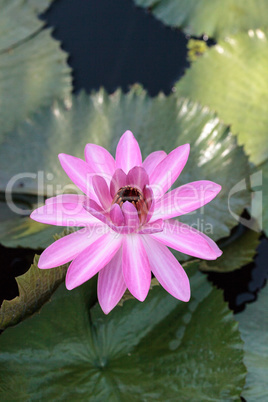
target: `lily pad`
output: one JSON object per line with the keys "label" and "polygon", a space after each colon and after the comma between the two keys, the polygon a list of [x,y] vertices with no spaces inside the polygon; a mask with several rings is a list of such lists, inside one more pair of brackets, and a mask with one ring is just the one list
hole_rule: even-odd
{"label": "lily pad", "polygon": [[268,399],[268,390],[267,386],[268,370],[268,331],[267,333],[268,323],[267,309],[268,301],[268,285],[260,292],[257,302],[247,305],[245,310],[236,316],[239,322],[239,327],[244,344],[245,356],[244,360],[248,371],[245,388],[242,395],[246,400],[248,402],[264,401]]}
{"label": "lily pad", "polygon": [[266,163],[262,166],[263,172],[263,206],[264,204],[263,213],[263,229],[265,232],[267,236],[268,234],[268,161],[266,161]]}
{"label": "lily pad", "polygon": [[161,287],[155,286],[143,303],[133,300],[124,301],[123,307],[118,306],[106,317],[98,305],[92,308],[92,292],[91,281],[70,293],[62,286],[54,295],[52,301],[44,306],[40,315],[36,315],[13,328],[7,329],[0,338],[0,348],[2,352],[0,356],[0,395],[2,400],[10,400],[15,391],[17,400],[26,397],[33,401],[42,399],[58,401],[67,399],[81,401],[86,400],[93,401],[127,401],[131,397],[132,401],[149,400],[183,400],[187,401],[206,400],[237,400],[243,387],[246,372],[243,362],[243,348],[237,324],[222,297],[222,292],[211,287],[204,275],[197,272],[196,265],[187,268],[191,278],[192,298],[189,303],[180,302],[166,293]]}
{"label": "lily pad", "polygon": [[267,19],[268,5],[266,1],[262,0],[249,0],[245,2],[244,0],[216,0],[212,1],[208,0],[134,0],[135,4],[142,7],[149,8],[153,15],[165,24],[174,27],[183,29],[186,34],[197,36],[205,34],[216,39],[223,38],[231,34],[242,31],[247,31],[250,29],[255,29],[261,27],[268,27]]}
{"label": "lily pad", "polygon": [[256,30],[230,37],[211,48],[193,63],[184,76],[176,85],[178,96],[184,96],[208,106],[217,112],[219,116],[226,124],[230,124],[233,133],[238,135],[238,141],[245,146],[245,150],[251,161],[258,165],[265,161],[268,157],[268,143],[267,139],[268,129],[268,116],[267,112],[268,94],[268,43],[266,34],[260,30]]}
{"label": "lily pad", "polygon": [[15,218],[7,220],[1,223],[0,232],[0,243],[6,247],[17,248],[15,247],[30,248],[35,250],[40,249],[44,249],[50,245],[53,241],[53,236],[62,231],[63,227],[42,224],[34,221],[28,217],[15,217]]}
{"label": "lily pad", "polygon": [[[178,186],[192,181],[204,179],[214,181],[222,185],[222,190],[217,198],[196,213],[181,217],[181,221],[191,224],[215,239],[228,236],[231,228],[237,223],[236,218],[243,210],[249,201],[249,192],[245,189],[235,192],[230,198],[230,210],[228,206],[228,200],[231,189],[249,174],[248,162],[242,148],[237,145],[228,128],[221,123],[215,114],[197,104],[173,95],[167,97],[162,94],[155,98],[151,98],[139,87],[135,87],[128,94],[124,94],[119,90],[110,96],[103,90],[89,96],[83,93],[73,99],[69,107],[57,101],[51,107],[44,110],[12,132],[3,143],[0,150],[0,188],[3,192],[9,182],[8,190],[14,193],[37,194],[50,194],[74,191],[75,187],[62,169],[58,160],[58,154],[62,152],[83,158],[84,146],[89,142],[101,145],[114,153],[118,140],[126,129],[131,129],[139,142],[144,158],[151,152],[161,149],[169,152],[175,147],[188,142],[191,146],[190,159],[175,185]],[[9,163],[12,154],[13,164]]]}
{"label": "lily pad", "polygon": [[33,1],[18,0],[0,1],[1,12],[0,17],[0,143],[5,134],[19,123],[41,107],[48,105],[56,98],[61,99],[67,99],[71,91],[71,82],[70,69],[66,64],[67,55],[60,48],[59,43],[50,37],[51,30],[42,30],[44,22],[38,19],[36,14],[48,7],[49,1],[37,1],[35,5]]}
{"label": "lily pad", "polygon": [[39,14],[45,11],[55,0],[28,0],[29,3],[33,9],[37,14]]}
{"label": "lily pad", "polygon": [[69,264],[66,264],[60,267],[48,270],[42,270],[37,267],[39,256],[36,255],[33,263],[30,268],[25,274],[18,277],[16,279],[18,286],[19,296],[11,300],[4,300],[0,309],[0,331],[8,327],[16,324],[39,310],[44,303],[49,300],[52,294],[63,281]]}
{"label": "lily pad", "polygon": [[1,11],[0,18],[0,53],[6,50],[11,49],[14,45],[18,45],[18,43],[28,39],[32,35],[38,32],[43,26],[44,22],[37,18],[38,14],[46,10],[53,0],[0,0],[0,7]]}
{"label": "lily pad", "polygon": [[249,229],[247,231],[246,229],[241,231],[243,232],[238,234],[234,238],[230,238],[224,242],[221,246],[223,252],[222,256],[215,261],[200,261],[200,269],[203,271],[228,272],[241,268],[243,266],[252,262],[255,255],[257,251],[257,246],[259,245],[259,241],[260,233],[254,231]]}
{"label": "lily pad", "polygon": [[[256,204],[256,208],[251,212],[253,216],[257,219],[260,228],[265,232],[266,236],[268,236],[268,160],[265,162],[253,171],[253,178],[255,174],[257,174],[258,182],[259,183],[255,183],[258,186],[254,190],[253,197],[253,201],[251,202]],[[254,184],[254,179],[252,183]]]}

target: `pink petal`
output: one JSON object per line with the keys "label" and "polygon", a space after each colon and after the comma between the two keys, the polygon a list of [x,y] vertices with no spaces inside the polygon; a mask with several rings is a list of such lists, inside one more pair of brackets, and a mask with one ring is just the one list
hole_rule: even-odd
{"label": "pink petal", "polygon": [[201,181],[192,182],[177,188],[167,193],[160,199],[156,203],[153,218],[156,219],[160,218],[164,219],[168,219],[173,217],[182,215],[194,211],[199,208],[208,203],[213,199],[214,199],[221,189],[221,186],[215,183],[210,181],[203,180]]}
{"label": "pink petal", "polygon": [[90,199],[87,199],[86,204],[84,204],[84,209],[94,217],[98,220],[104,223],[104,224],[108,224],[109,220],[109,219],[105,213],[105,212],[102,207],[101,207],[94,201]]}
{"label": "pink petal", "polygon": [[59,154],[58,156],[61,164],[66,173],[73,182],[80,190],[86,194],[92,199],[96,200],[95,194],[93,190],[92,183],[93,172],[88,164],[79,158],[64,154]]}
{"label": "pink petal", "polygon": [[124,279],[122,271],[122,247],[115,255],[109,263],[99,272],[98,281],[98,288],[97,286],[99,304],[106,315],[118,304],[125,292],[127,288]]}
{"label": "pink petal", "polygon": [[110,217],[113,223],[117,226],[121,226],[125,225],[125,221],[124,216],[120,207],[118,204],[114,204],[111,208],[110,213]]}
{"label": "pink petal", "polygon": [[[126,225],[118,226],[111,221],[109,215],[104,212],[100,206],[90,199],[85,206],[84,204],[84,208],[91,214],[101,222],[105,224],[111,228],[114,231],[119,234],[127,234],[131,233],[135,231],[136,227],[130,227]],[[124,220],[125,222],[125,217]]]}
{"label": "pink petal", "polygon": [[165,220],[164,223],[164,227],[162,232],[150,235],[151,237],[167,246],[186,254],[195,257],[209,260],[213,260],[219,257],[222,253],[216,244],[210,239],[206,235],[202,234],[195,229],[183,223],[179,222],[175,220]]}
{"label": "pink petal", "polygon": [[149,261],[152,271],[155,276],[164,289],[168,292],[174,297],[185,302],[189,301],[190,297],[190,287],[189,280],[184,270],[177,260],[173,255],[168,249],[167,247],[150,238],[150,236],[143,236],[143,242]]}
{"label": "pink petal", "polygon": [[151,277],[151,271],[149,263],[148,258],[141,240],[141,235],[132,234],[124,236],[123,243],[123,273],[126,285],[134,297],[141,301],[144,301],[148,293],[150,287]]}
{"label": "pink petal", "polygon": [[142,228],[137,232],[140,234],[148,234],[157,233],[163,231],[163,227],[164,223],[163,220],[159,219],[151,223],[148,223],[142,226]]}
{"label": "pink petal", "polygon": [[159,150],[161,151],[156,151],[148,155],[144,161],[142,165],[143,167],[146,171],[149,177],[151,176],[156,167],[167,155],[165,151]]}
{"label": "pink petal", "polygon": [[99,224],[95,226],[90,228],[80,230],[64,237],[56,241],[51,245],[47,248],[44,251],[41,255],[38,263],[38,267],[42,269],[53,268],[64,264],[76,258],[78,254],[85,249],[92,243],[96,241],[103,234],[103,230]]}
{"label": "pink petal", "polygon": [[95,193],[99,201],[99,202],[106,211],[109,210],[112,202],[112,199],[106,181],[100,176],[95,175],[92,179],[92,182]]}
{"label": "pink petal", "polygon": [[126,186],[126,182],[127,178],[126,174],[124,173],[122,169],[117,169],[114,174],[111,180],[110,187],[110,192],[111,196],[113,199],[120,188]]}
{"label": "pink petal", "polygon": [[187,161],[189,155],[190,149],[190,144],[186,144],[178,147],[168,154],[166,158],[161,161],[156,167],[150,177],[150,185],[152,188],[156,199],[160,198],[172,185],[176,180],[183,169]]}
{"label": "pink petal", "polygon": [[115,161],[111,154],[104,148],[98,145],[94,144],[87,144],[85,148],[85,159],[89,166],[92,171],[96,173],[101,175],[107,182],[110,182],[111,178],[114,173],[115,169]]}
{"label": "pink petal", "polygon": [[108,232],[100,237],[93,243],[82,252],[73,260],[68,269],[66,277],[66,288],[70,290],[78,286],[87,281],[92,277],[106,265],[109,263],[121,246],[122,242],[122,237],[112,232]]}
{"label": "pink petal", "polygon": [[130,169],[136,166],[142,166],[142,158],[140,148],[138,143],[131,131],[126,131],[119,140],[116,151],[116,168],[122,169],[126,173],[128,173]]}
{"label": "pink petal", "polygon": [[148,222],[151,218],[153,216],[155,205],[154,195],[152,190],[150,186],[145,186],[143,193],[144,193],[144,197],[145,197],[148,208],[148,214],[147,212],[146,222]]}
{"label": "pink petal", "polygon": [[122,212],[124,216],[125,225],[130,228],[136,229],[139,225],[140,223],[138,215],[138,212],[136,208],[133,204],[128,201],[127,201],[123,203],[122,208]]}
{"label": "pink petal", "polygon": [[135,166],[128,172],[127,177],[127,185],[138,188],[141,191],[143,191],[144,187],[149,184],[149,179],[148,175],[143,167],[139,166]]}
{"label": "pink petal", "polygon": [[97,224],[98,220],[89,213],[83,208],[83,204],[65,203],[59,203],[52,204],[54,203],[49,203],[45,205],[34,210],[30,216],[30,218],[38,222],[52,225],[65,226],[85,226]]}
{"label": "pink petal", "polygon": [[75,194],[61,194],[54,197],[51,197],[45,200],[45,204],[49,204],[62,203],[67,203],[74,204],[83,203],[85,202],[87,198],[85,195]]}

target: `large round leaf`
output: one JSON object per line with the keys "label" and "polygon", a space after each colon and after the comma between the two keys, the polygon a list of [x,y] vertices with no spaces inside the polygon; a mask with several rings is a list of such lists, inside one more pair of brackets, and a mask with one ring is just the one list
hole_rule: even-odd
{"label": "large round leaf", "polygon": [[188,34],[198,36],[205,34],[216,39],[221,38],[236,32],[268,26],[267,16],[268,10],[268,3],[264,0],[213,0],[215,1],[207,0],[134,0],[136,5],[148,8],[152,11],[153,15],[167,25],[175,27],[182,28]]}
{"label": "large round leaf", "polygon": [[263,291],[259,294],[258,299],[255,303],[247,305],[245,310],[236,316],[238,320],[242,338],[245,343],[244,347],[245,351],[245,356],[244,360],[248,371],[245,388],[242,395],[246,400],[248,402],[264,401],[268,400],[268,389],[267,385],[268,371],[268,331],[267,333],[268,323],[267,307],[268,303],[268,287],[267,285]]}
{"label": "large round leaf", "polygon": [[268,158],[268,143],[267,139],[268,129],[268,115],[267,111],[268,95],[268,44],[266,35],[261,31],[249,31],[249,34],[240,34],[220,42],[209,50],[193,64],[184,77],[175,85],[179,96],[185,96],[204,105],[208,105],[212,110],[216,110],[219,116],[226,124],[230,124],[234,134],[238,134],[239,143],[245,145],[246,153],[250,154],[250,159],[256,164],[260,164]]}
{"label": "large round leaf", "polygon": [[0,143],[4,133],[9,131],[18,123],[40,107],[50,104],[54,98],[64,99],[69,96],[71,89],[70,69],[66,63],[67,56],[60,48],[59,44],[50,37],[50,30],[41,30],[44,23],[35,16],[49,5],[49,0],[35,2],[27,0],[0,0],[0,124]]}
{"label": "large round leaf", "polygon": [[203,275],[187,269],[191,276],[192,298],[189,303],[183,303],[170,296],[159,286],[154,287],[143,304],[135,300],[127,300],[122,307],[117,307],[106,317],[98,306],[90,309],[90,282],[70,293],[62,287],[55,294],[51,303],[46,304],[39,315],[25,321],[14,328],[7,329],[0,338],[0,347],[2,352],[0,356],[0,395],[2,400],[12,400],[14,393],[18,399],[41,400],[63,401],[67,399],[79,401],[103,401],[178,400],[186,401],[207,400],[231,400],[238,399],[244,383],[245,368],[242,362],[243,356],[243,348],[237,325],[222,298],[222,291],[214,290]]}
{"label": "large round leaf", "polygon": [[[92,95],[81,94],[78,98],[74,97],[71,104],[67,106],[57,103],[37,115],[32,120],[25,123],[17,130],[11,133],[1,146],[0,153],[0,187],[3,191],[11,179],[19,175],[13,182],[12,188],[13,192],[40,193],[52,195],[56,190],[60,193],[71,191],[69,180],[59,163],[57,155],[62,152],[71,154],[83,158],[84,147],[87,142],[100,144],[114,153],[117,142],[126,129],[131,129],[139,142],[144,156],[153,151],[163,149],[168,152],[177,146],[186,143],[191,143],[190,158],[176,185],[203,179],[214,181],[222,185],[222,190],[218,197],[198,212],[181,218],[181,220],[196,227],[216,239],[229,235],[230,228],[236,224],[236,220],[230,212],[239,215],[248,203],[248,191],[235,191],[230,200],[230,211],[228,205],[229,193],[234,186],[248,175],[248,162],[241,148],[236,145],[236,140],[214,114],[194,103],[172,96],[166,97],[162,95],[152,99],[138,87],[126,95],[119,91],[109,97],[104,90]],[[11,154],[14,162],[10,164]]]}

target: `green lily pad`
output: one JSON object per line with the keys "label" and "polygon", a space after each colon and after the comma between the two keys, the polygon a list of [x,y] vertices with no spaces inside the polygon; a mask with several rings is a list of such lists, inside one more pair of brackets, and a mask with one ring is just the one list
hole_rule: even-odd
{"label": "green lily pad", "polygon": [[[145,158],[150,152],[160,149],[170,152],[175,147],[185,143],[191,143],[191,150],[189,160],[183,172],[176,183],[176,186],[193,181],[204,179],[214,181],[222,185],[222,191],[215,200],[194,214],[181,217],[181,221],[191,224],[215,239],[228,236],[231,228],[238,222],[230,212],[228,206],[228,198],[231,189],[249,174],[248,162],[242,148],[237,145],[228,128],[221,123],[215,114],[197,104],[184,99],[179,99],[173,95],[166,97],[162,94],[155,98],[151,98],[139,87],[135,87],[128,94],[124,94],[119,90],[110,96],[103,90],[89,96],[83,93],[72,99],[72,103],[67,107],[59,102],[37,114],[30,122],[25,122],[18,130],[14,130],[3,143],[0,150],[0,190],[4,190],[11,179],[19,175],[9,190],[18,193],[38,194],[36,192],[52,195],[54,191],[60,193],[73,191],[76,187],[71,185],[69,179],[61,167],[57,155],[62,152],[83,158],[84,147],[88,142],[100,144],[114,153],[117,142],[126,129],[131,129],[139,142]],[[234,215],[239,215],[249,202],[249,191],[241,189],[230,197],[230,209]],[[28,172],[25,178],[21,172]],[[12,154],[13,164],[9,163]]]}
{"label": "green lily pad", "polygon": [[267,313],[268,297],[268,285],[259,293],[257,302],[247,305],[244,311],[236,316],[239,322],[239,327],[244,344],[245,356],[244,360],[248,371],[245,388],[242,395],[246,400],[247,402],[266,401],[268,398],[267,380],[268,376],[268,334],[267,330],[268,326],[268,317]]}
{"label": "green lily pad", "polygon": [[0,203],[0,217],[1,221],[0,230],[0,243],[7,247],[15,248],[17,247],[37,249],[43,249],[49,246],[52,242],[53,236],[61,232],[65,228],[57,226],[47,225],[34,221],[24,214],[29,214],[31,210],[37,207],[37,199],[33,195],[33,197],[21,195],[12,198],[12,210],[8,202],[4,202],[4,198],[0,195],[1,200]]}
{"label": "green lily pad", "polygon": [[191,277],[192,297],[190,303],[183,303],[173,298],[160,287],[155,286],[143,303],[133,300],[124,301],[123,307],[116,307],[108,316],[104,315],[98,305],[92,308],[92,292],[91,281],[70,293],[62,286],[54,295],[52,301],[44,306],[40,315],[36,315],[13,328],[7,329],[0,338],[0,348],[2,352],[0,356],[0,395],[2,400],[10,400],[15,393],[18,399],[25,397],[33,401],[42,399],[58,401],[67,399],[81,401],[118,401],[163,400],[167,401],[176,400],[194,401],[199,400],[231,400],[238,399],[244,384],[246,370],[243,364],[243,347],[237,324],[223,299],[221,291],[212,288],[204,276],[196,271],[196,263],[187,269]]}
{"label": "green lily pad", "polygon": [[215,261],[200,261],[200,269],[203,271],[228,272],[241,268],[243,266],[252,262],[255,255],[257,251],[257,246],[259,245],[259,241],[260,233],[249,229],[237,234],[234,239],[230,238],[220,246],[223,251],[223,255]]}
{"label": "green lily pad", "polygon": [[33,263],[26,273],[16,278],[17,284],[18,284],[19,296],[11,300],[4,300],[0,309],[0,331],[8,327],[16,324],[39,310],[43,304],[49,300],[52,294],[63,281],[67,270],[68,264],[52,269],[42,270],[37,267],[39,256],[36,255]]}
{"label": "green lily pad", "polygon": [[67,99],[71,91],[71,82],[70,69],[66,64],[67,55],[60,48],[59,43],[50,37],[51,30],[42,30],[44,22],[37,18],[37,13],[44,11],[50,2],[46,1],[12,0],[8,1],[0,0],[1,11],[0,16],[0,143],[5,134],[32,113],[42,107],[50,104],[55,98],[62,99]]}
{"label": "green lily pad", "polygon": [[211,108],[216,111],[225,124],[230,124],[233,133],[238,135],[238,141],[245,146],[246,153],[250,155],[250,160],[258,166],[268,158],[268,143],[267,139],[268,129],[268,116],[267,112],[268,92],[268,43],[266,35],[262,31],[257,30],[227,38],[211,48],[188,69],[185,75],[176,85],[178,96],[185,96]]}
{"label": "green lily pad", "polygon": [[15,247],[30,248],[35,250],[40,249],[44,249],[50,245],[53,240],[53,236],[60,232],[65,228],[62,227],[42,224],[34,221],[28,217],[15,217],[15,218],[7,220],[1,223],[0,232],[0,243],[6,247],[17,248]]}
{"label": "green lily pad", "polygon": [[266,161],[264,165],[263,163],[262,169],[263,173],[263,207],[264,205],[263,212],[263,225],[262,225],[264,232],[265,230],[266,235],[268,235],[268,161]]}
{"label": "green lily pad", "polygon": [[[254,175],[257,175],[257,183],[255,183],[256,188],[254,188],[253,199],[252,204],[256,203],[256,208],[250,211],[253,216],[257,219],[259,226],[265,233],[268,237],[268,160],[257,168],[254,169],[252,176],[254,179]],[[255,180],[252,180],[254,185]]]}
{"label": "green lily pad", "polygon": [[216,39],[223,38],[228,35],[243,31],[245,32],[251,29],[255,29],[261,27],[268,27],[267,17],[268,9],[268,5],[266,1],[262,0],[216,0],[212,1],[208,0],[134,0],[135,4],[142,7],[149,8],[153,15],[165,24],[174,27],[183,29],[186,34],[197,36],[205,34]]}
{"label": "green lily pad", "polygon": [[45,11],[55,0],[28,0],[29,4],[37,14],[39,14]]}
{"label": "green lily pad", "polygon": [[0,0],[0,7],[1,11],[0,18],[0,54],[6,50],[11,50],[12,46],[17,46],[21,41],[29,40],[30,36],[37,33],[44,26],[44,22],[37,18],[38,14],[46,10],[53,0]]}

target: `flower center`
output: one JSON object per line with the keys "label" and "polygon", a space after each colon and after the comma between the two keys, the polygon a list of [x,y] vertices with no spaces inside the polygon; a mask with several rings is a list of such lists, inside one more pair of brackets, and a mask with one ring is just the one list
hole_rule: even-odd
{"label": "flower center", "polygon": [[147,203],[142,192],[141,191],[134,187],[128,186],[126,186],[119,189],[113,201],[113,204],[117,203],[120,207],[122,206],[124,202],[128,201],[134,205],[138,212],[139,217],[142,222],[146,216],[148,212],[148,208]]}

